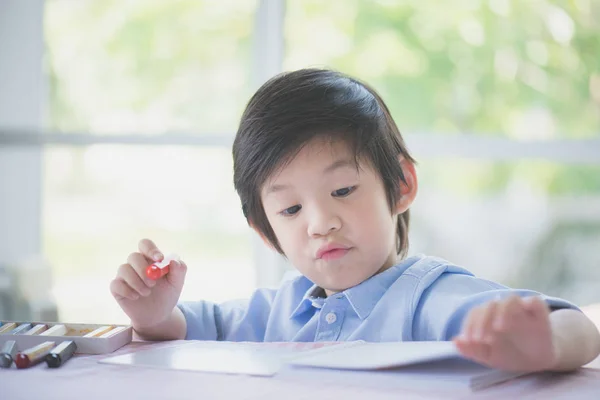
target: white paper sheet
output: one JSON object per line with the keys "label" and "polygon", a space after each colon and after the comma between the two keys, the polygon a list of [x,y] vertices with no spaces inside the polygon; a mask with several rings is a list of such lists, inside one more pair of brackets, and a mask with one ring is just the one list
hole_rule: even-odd
{"label": "white paper sheet", "polygon": [[381,343],[349,342],[307,343],[271,343],[195,341],[188,341],[177,345],[146,350],[102,359],[99,363],[189,371],[260,376],[273,376],[278,374],[275,379],[317,381],[321,384],[327,383],[384,389],[420,389],[435,384],[442,392],[461,388],[469,390],[481,389],[523,375],[490,369],[461,358],[453,342],[403,342]]}
{"label": "white paper sheet", "polygon": [[453,342],[427,341],[422,342],[397,342],[375,343],[364,343],[359,346],[354,346],[350,348],[338,349],[334,348],[327,352],[322,352],[311,355],[301,355],[297,358],[289,362],[294,365],[339,369],[378,369],[402,366],[444,359],[452,357],[458,357],[459,353]]}
{"label": "white paper sheet", "polygon": [[317,353],[331,347],[350,347],[362,342],[295,343],[289,342],[271,343],[196,341],[190,341],[176,346],[153,349],[102,359],[99,363],[150,367],[180,370],[266,376],[272,376],[282,367],[287,360],[305,352]]}
{"label": "white paper sheet", "polygon": [[517,372],[509,372],[491,369],[463,359],[452,341],[422,341],[413,342],[365,343],[347,348],[333,348],[326,352],[301,354],[296,358],[289,360],[288,364],[299,367],[310,367],[335,370],[354,370],[355,374],[328,374],[338,380],[345,380],[349,383],[355,380],[377,382],[381,386],[391,385],[392,388],[400,385],[404,387],[411,383],[417,383],[421,385],[436,382],[441,382],[448,387],[465,386],[475,390],[485,388],[525,374]]}

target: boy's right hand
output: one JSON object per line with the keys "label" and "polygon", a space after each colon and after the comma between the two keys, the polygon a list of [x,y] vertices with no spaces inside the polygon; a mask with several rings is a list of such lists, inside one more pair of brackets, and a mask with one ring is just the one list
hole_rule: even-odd
{"label": "boy's right hand", "polygon": [[171,315],[176,305],[182,290],[187,269],[186,263],[179,261],[171,261],[169,265],[169,272],[159,280],[153,281],[146,276],[146,269],[149,265],[163,260],[164,255],[150,239],[143,239],[138,244],[139,252],[130,254],[126,264],[122,264],[118,269],[117,275],[110,285],[111,293],[125,313],[130,317],[133,328],[137,330],[154,327],[166,321]]}

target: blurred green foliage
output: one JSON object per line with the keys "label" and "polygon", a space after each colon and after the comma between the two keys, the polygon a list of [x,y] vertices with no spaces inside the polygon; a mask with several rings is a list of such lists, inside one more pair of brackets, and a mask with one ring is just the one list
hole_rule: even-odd
{"label": "blurred green foliage", "polygon": [[[388,105],[401,131],[407,135],[420,133],[504,136],[519,140],[578,139],[600,137],[600,2],[592,0],[562,1],[536,0],[519,2],[514,0],[461,0],[446,3],[420,0],[392,1],[337,0],[331,1],[288,1],[286,28],[286,70],[310,65],[332,67],[360,78],[377,89]],[[431,168],[425,159],[420,171],[423,182],[468,195],[486,195],[505,190],[512,182],[525,182],[534,189],[550,195],[600,193],[600,166],[564,165],[548,162],[530,161],[501,163],[462,160],[436,161]]]}
{"label": "blurred green foliage", "polygon": [[90,0],[79,2],[60,0],[48,0],[45,9],[46,66],[50,84],[48,125],[51,129],[103,133],[162,133],[170,131],[191,131],[203,133],[229,133],[234,130],[244,105],[251,94],[250,81],[250,53],[254,15],[256,1],[228,0],[216,2],[188,0],[166,1],[142,1]]}
{"label": "blurred green foliage", "polygon": [[310,64],[331,66],[365,80],[381,92],[402,129],[408,132],[422,131],[440,133],[491,135],[507,135],[521,139],[540,139],[556,137],[578,138],[598,136],[600,132],[600,9],[600,2],[591,0],[567,1],[462,0],[445,3],[418,0],[392,1],[337,0],[325,2],[314,0],[288,3],[286,38],[286,68],[298,68]]}
{"label": "blurred green foliage", "polygon": [[[373,85],[384,97],[402,132],[465,135],[501,135],[519,140],[572,139],[598,137],[600,132],[600,2],[593,0],[488,0],[458,0],[453,2],[372,0],[288,1],[286,5],[284,69],[326,65],[347,72]],[[49,0],[46,5],[47,64],[50,84],[50,129],[105,133],[189,131],[232,134],[253,88],[251,82],[252,34],[257,1],[233,0],[215,2],[188,0],[146,2],[142,1],[90,0],[76,3],[64,0]],[[595,167],[548,164],[531,169],[513,163],[491,165],[482,170],[460,169],[458,174],[469,183],[468,192],[503,190],[516,175],[528,178],[549,193],[600,193],[600,175]]]}

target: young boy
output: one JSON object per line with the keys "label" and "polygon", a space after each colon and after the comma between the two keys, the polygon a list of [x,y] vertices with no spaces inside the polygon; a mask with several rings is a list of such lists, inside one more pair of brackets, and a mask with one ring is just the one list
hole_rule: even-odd
{"label": "young boy", "polygon": [[584,365],[600,353],[600,334],[588,318],[569,302],[526,290],[516,290],[476,277],[464,269],[435,257],[417,256],[405,258],[408,248],[409,209],[417,193],[417,178],[413,161],[385,104],[377,94],[365,84],[335,71],[308,69],[279,75],[263,85],[251,99],[244,113],[233,145],[234,181],[248,223],[276,250],[287,257],[302,275],[283,283],[279,289],[258,289],[249,300],[216,304],[205,301],[178,304],[187,268],[183,261],[171,261],[169,274],[155,282],[145,277],[146,266],[164,257],[152,241],[145,239],[139,243],[139,252],[131,254],[111,284],[111,292],[130,319],[139,337],[156,340],[189,339],[240,341],[400,341],[453,340],[464,356],[491,367],[519,371],[568,370]]}

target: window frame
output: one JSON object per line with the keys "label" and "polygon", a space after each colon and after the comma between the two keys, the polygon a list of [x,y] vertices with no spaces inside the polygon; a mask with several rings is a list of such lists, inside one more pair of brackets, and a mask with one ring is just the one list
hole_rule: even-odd
{"label": "window frame", "polygon": [[[20,95],[26,106],[22,118],[12,118],[8,111],[0,115],[0,155],[15,148],[24,149],[13,157],[6,157],[10,171],[19,171],[12,175],[4,173],[0,176],[3,197],[9,200],[1,203],[0,216],[18,216],[9,220],[5,235],[0,234],[0,252],[9,256],[4,262],[15,262],[31,254],[41,254],[41,211],[43,175],[41,165],[44,147],[56,145],[88,146],[97,144],[211,146],[231,148],[234,133],[226,135],[210,134],[197,135],[180,133],[153,135],[124,134],[103,136],[86,133],[65,133],[42,130],[42,116],[45,109],[43,63],[43,0],[28,2],[10,2],[0,17],[0,26],[12,34],[0,35],[0,49],[10,56],[3,59],[0,80],[28,82],[33,78],[34,85],[24,85],[18,93],[0,93],[0,104],[9,104],[12,96]],[[508,138],[488,137],[467,134],[448,136],[423,133],[406,135],[407,144],[418,159],[466,158],[496,161],[519,160],[542,160],[565,164],[600,165],[600,138],[563,140],[519,141]],[[282,71],[284,51],[285,0],[259,0],[254,23],[254,40],[252,52],[252,85],[256,88],[272,76]],[[253,235],[252,243],[254,262],[257,269],[257,286],[275,286],[290,266],[286,260],[263,244],[258,235]],[[25,202],[16,201],[21,193],[27,193],[32,200]],[[26,227],[18,230],[19,218],[25,217]],[[10,129],[2,126],[24,126],[27,129]],[[23,39],[32,45],[23,45]],[[15,236],[15,230],[22,233]],[[21,55],[13,58],[13,53]]]}

